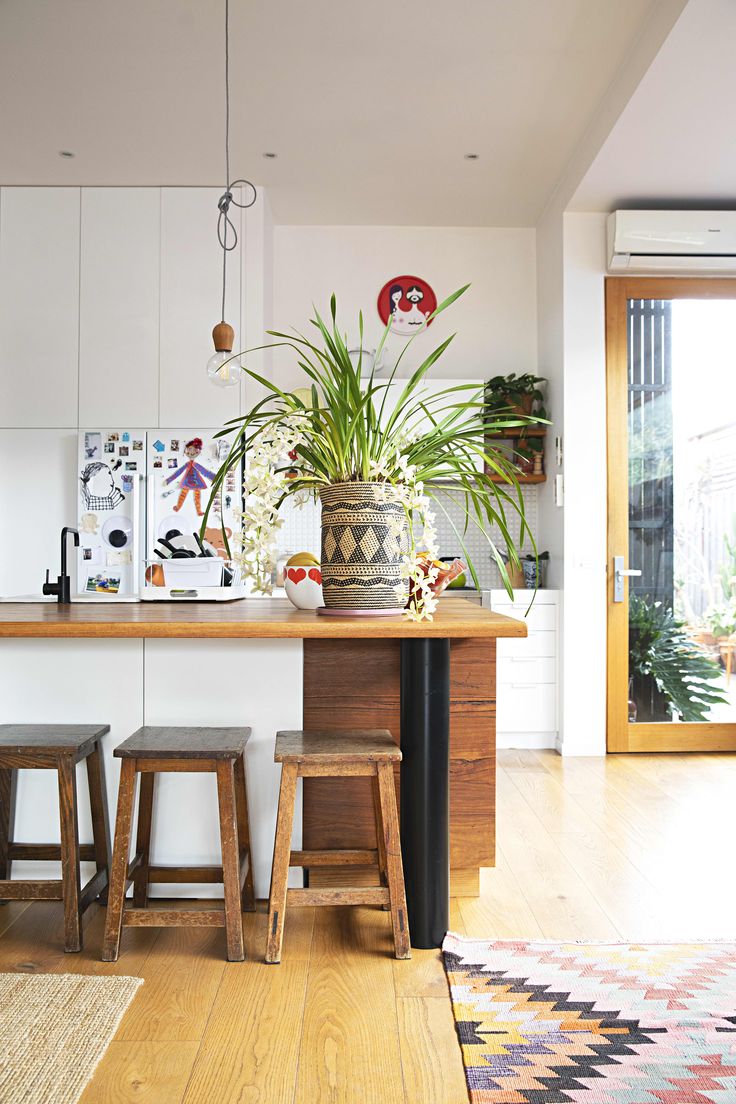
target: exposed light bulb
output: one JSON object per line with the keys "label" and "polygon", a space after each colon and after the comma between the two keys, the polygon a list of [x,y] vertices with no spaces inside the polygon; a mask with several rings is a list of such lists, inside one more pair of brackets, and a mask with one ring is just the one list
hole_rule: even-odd
{"label": "exposed light bulb", "polygon": [[232,351],[216,351],[207,364],[207,371],[209,379],[216,385],[222,387],[236,386],[243,376],[243,371],[238,359],[232,357]]}
{"label": "exposed light bulb", "polygon": [[238,356],[233,357],[232,351],[234,340],[234,333],[233,328],[223,321],[217,324],[214,328],[212,334],[216,352],[209,359],[207,365],[208,378],[216,385],[222,387],[237,386],[244,374]]}

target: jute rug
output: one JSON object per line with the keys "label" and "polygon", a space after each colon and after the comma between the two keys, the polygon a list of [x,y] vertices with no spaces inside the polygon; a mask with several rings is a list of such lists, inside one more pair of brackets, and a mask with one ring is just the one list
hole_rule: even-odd
{"label": "jute rug", "polygon": [[711,1104],[736,1100],[736,944],[593,944],[466,940],[450,933],[444,938],[443,951],[471,1102],[478,1104]]}
{"label": "jute rug", "polygon": [[127,977],[98,977],[71,975],[0,974],[0,1101],[15,1104],[76,1104],[110,1042],[142,979]]}

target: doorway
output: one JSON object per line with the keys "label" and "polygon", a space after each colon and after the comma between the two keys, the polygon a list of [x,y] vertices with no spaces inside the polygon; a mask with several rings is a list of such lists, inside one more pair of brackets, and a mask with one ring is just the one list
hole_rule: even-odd
{"label": "doorway", "polygon": [[736,750],[736,279],[608,278],[606,286],[608,437],[608,752],[701,751]]}

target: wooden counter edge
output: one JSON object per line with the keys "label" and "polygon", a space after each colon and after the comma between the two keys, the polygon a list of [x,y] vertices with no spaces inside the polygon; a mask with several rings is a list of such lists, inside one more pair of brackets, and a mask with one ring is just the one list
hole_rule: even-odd
{"label": "wooden counter edge", "polygon": [[[468,611],[444,610],[437,620],[416,625],[403,619],[340,619],[288,613],[284,616],[271,609],[271,617],[240,619],[220,609],[220,616],[214,619],[210,607],[204,618],[189,620],[148,619],[163,614],[159,607],[155,612],[148,607],[142,620],[138,617],[143,607],[135,606],[131,617],[131,606],[106,608],[101,619],[84,619],[90,610],[82,605],[73,606],[74,618],[68,618],[66,610],[60,612],[47,604],[12,606],[5,612],[0,605],[0,638],[42,638],[237,639],[408,639],[417,638],[490,639],[527,636],[527,627],[523,621],[489,611],[483,616],[478,608],[468,604]],[[96,618],[101,613],[98,606],[94,611]]]}

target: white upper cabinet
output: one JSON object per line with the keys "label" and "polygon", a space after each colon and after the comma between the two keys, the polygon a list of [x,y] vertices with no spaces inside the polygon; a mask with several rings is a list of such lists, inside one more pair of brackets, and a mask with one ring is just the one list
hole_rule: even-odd
{"label": "white upper cabinet", "polygon": [[[211,336],[212,327],[220,321],[221,307],[222,255],[217,238],[217,202],[222,189],[164,188],[161,192],[160,426],[197,425],[218,426],[239,413],[239,387],[219,388],[208,379],[206,372],[207,361],[214,352]],[[241,262],[239,245],[227,257],[227,294],[225,318],[235,329],[236,351],[243,346],[240,315]],[[233,206],[230,215],[240,234],[241,210]]]}
{"label": "white upper cabinet", "polygon": [[132,424],[156,427],[158,423],[159,381],[160,190],[155,188],[86,188],[82,190],[81,223],[80,350],[80,422],[81,426]]}
{"label": "white upper cabinet", "polygon": [[0,192],[0,425],[7,427],[73,427],[77,425],[78,371],[79,211],[81,198],[78,188],[3,188]]}

